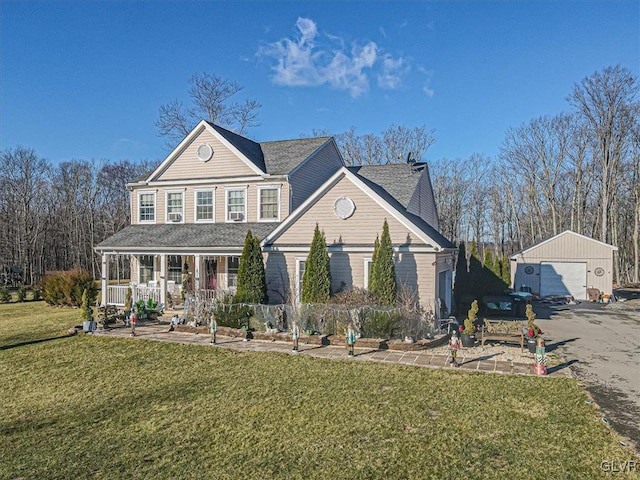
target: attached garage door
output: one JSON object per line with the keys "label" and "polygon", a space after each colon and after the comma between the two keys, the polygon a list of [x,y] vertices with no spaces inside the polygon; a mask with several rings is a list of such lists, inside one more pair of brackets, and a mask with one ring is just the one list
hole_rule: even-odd
{"label": "attached garage door", "polygon": [[540,268],[540,292],[541,296],[552,295],[570,295],[577,299],[582,300],[586,300],[586,292],[587,270],[586,263],[554,262],[542,262]]}

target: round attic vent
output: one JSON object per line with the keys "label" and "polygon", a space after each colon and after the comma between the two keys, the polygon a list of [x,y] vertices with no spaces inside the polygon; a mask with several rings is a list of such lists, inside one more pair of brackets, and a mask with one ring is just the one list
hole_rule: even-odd
{"label": "round attic vent", "polygon": [[355,205],[353,201],[348,197],[344,196],[337,199],[334,203],[333,207],[335,215],[342,219],[346,219],[353,215],[355,209]]}
{"label": "round attic vent", "polygon": [[197,151],[197,154],[198,158],[202,161],[208,161],[212,157],[214,152],[212,148],[209,144],[202,144],[198,147]]}

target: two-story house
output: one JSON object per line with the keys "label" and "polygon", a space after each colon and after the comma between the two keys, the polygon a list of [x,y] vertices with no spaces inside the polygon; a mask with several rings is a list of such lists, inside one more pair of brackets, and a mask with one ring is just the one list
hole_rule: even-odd
{"label": "two-story house", "polygon": [[110,255],[130,255],[132,284],[138,296],[150,295],[165,303],[167,290],[175,295],[180,288],[183,266],[188,265],[195,290],[215,292],[233,290],[236,285],[239,260],[248,228],[261,239],[267,277],[269,302],[288,303],[298,300],[305,263],[316,222],[325,231],[331,260],[332,286],[334,292],[355,286],[366,287],[375,238],[381,231],[384,218],[388,220],[396,257],[397,284],[414,291],[422,306],[434,308],[439,304],[451,312],[451,287],[454,246],[438,233],[438,220],[428,171],[425,165],[410,164],[354,167],[346,167],[334,140],[328,137],[266,142],[256,142],[202,120],[153,172],[130,183],[132,224],[99,244],[96,249],[102,256],[102,303],[123,304],[126,286],[109,286]]}

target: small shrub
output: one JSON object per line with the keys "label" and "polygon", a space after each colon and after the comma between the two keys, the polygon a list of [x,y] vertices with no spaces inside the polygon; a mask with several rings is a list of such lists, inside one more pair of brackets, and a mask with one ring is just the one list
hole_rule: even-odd
{"label": "small shrub", "polygon": [[3,285],[0,289],[0,303],[9,303],[11,300],[11,295],[7,286]]}
{"label": "small shrub", "polygon": [[25,287],[23,286],[25,285],[22,285],[18,288],[17,293],[17,298],[18,302],[24,302],[26,299],[27,292]]}
{"label": "small shrub", "polygon": [[394,333],[402,319],[402,315],[398,312],[394,312],[376,311],[367,316],[361,328],[361,333],[363,337],[370,338],[380,338],[389,339],[393,337]]}
{"label": "small shrub", "polygon": [[357,287],[354,287],[346,291],[337,294],[333,297],[330,298],[329,303],[334,304],[338,304],[350,308],[375,305],[375,301],[374,297],[369,290]]}
{"label": "small shrub", "polygon": [[33,297],[33,301],[37,301],[41,300],[41,291],[39,287],[34,287],[32,293]]}
{"label": "small shrub", "polygon": [[157,306],[157,302],[155,302],[152,298],[148,298],[146,305],[147,309],[155,309]]}
{"label": "small shrub", "polygon": [[464,321],[464,328],[462,333],[469,335],[473,335],[476,330],[476,324],[478,309],[478,301],[474,300],[471,305],[471,307],[468,312],[467,318]]}
{"label": "small shrub", "polygon": [[253,314],[253,310],[249,307],[235,302],[235,297],[229,294],[222,297],[217,303],[213,311],[218,325],[227,327],[236,328],[248,327],[250,318]]}

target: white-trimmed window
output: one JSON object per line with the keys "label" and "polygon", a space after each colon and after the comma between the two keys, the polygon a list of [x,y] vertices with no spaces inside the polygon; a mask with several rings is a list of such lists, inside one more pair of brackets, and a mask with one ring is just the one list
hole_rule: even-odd
{"label": "white-trimmed window", "polygon": [[139,267],[139,284],[147,284],[149,282],[154,280],[154,257],[151,255],[141,255],[138,257]]}
{"label": "white-trimmed window", "polygon": [[235,256],[227,257],[227,270],[228,288],[233,289],[237,288],[238,276],[239,263],[240,257]]}
{"label": "white-trimmed window", "polygon": [[183,270],[182,255],[168,255],[167,274],[167,280],[175,282],[176,286],[182,284],[182,268]]}
{"label": "white-trimmed window", "polygon": [[156,217],[155,218],[156,192],[139,192],[138,194],[139,214],[139,218],[138,216],[139,223],[155,223]]}
{"label": "white-trimmed window", "polygon": [[211,189],[205,190],[195,190],[194,194],[195,196],[195,222],[215,222],[215,190]]}
{"label": "white-trimmed window", "polygon": [[246,204],[247,191],[247,187],[241,187],[237,188],[226,188],[226,222],[246,222],[246,212],[247,202]]}
{"label": "white-trimmed window", "polygon": [[280,196],[280,186],[260,186],[258,189],[258,221],[263,221],[267,222],[272,221],[279,221],[280,217],[280,204],[279,200]]}
{"label": "white-trimmed window", "polygon": [[304,274],[306,265],[306,257],[297,257],[296,260],[296,302],[297,304],[301,303],[301,299],[303,279]]}
{"label": "white-trimmed window", "polygon": [[369,280],[371,277],[371,268],[373,264],[372,262],[372,258],[365,258],[364,261],[364,277],[363,288],[368,289],[369,289]]}
{"label": "white-trimmed window", "polygon": [[170,190],[166,192],[166,223],[184,223],[184,190]]}

